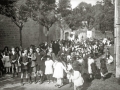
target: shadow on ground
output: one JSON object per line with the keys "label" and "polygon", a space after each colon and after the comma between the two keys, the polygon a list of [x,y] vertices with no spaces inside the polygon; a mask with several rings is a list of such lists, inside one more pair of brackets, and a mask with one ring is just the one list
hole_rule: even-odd
{"label": "shadow on ground", "polygon": [[13,88],[9,87],[11,88],[5,88],[2,90],[25,90],[25,88],[20,86],[15,86],[17,87],[11,87]]}
{"label": "shadow on ground", "polygon": [[84,82],[84,83],[81,90],[86,90],[91,86],[92,80],[89,79],[89,75],[85,73],[83,74]]}
{"label": "shadow on ground", "polygon": [[112,73],[108,73],[105,78],[105,80],[111,78],[111,76],[114,74]]}

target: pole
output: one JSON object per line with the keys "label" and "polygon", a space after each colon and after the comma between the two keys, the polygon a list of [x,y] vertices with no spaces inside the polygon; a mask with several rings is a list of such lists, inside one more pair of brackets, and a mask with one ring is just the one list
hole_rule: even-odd
{"label": "pole", "polygon": [[22,48],[22,28],[21,27],[19,28],[20,34],[20,45]]}
{"label": "pole", "polygon": [[115,59],[116,63],[115,61],[116,67],[116,78],[119,78],[120,76],[120,36],[119,38],[120,30],[120,24],[119,26],[120,22],[120,17],[119,19],[120,15],[120,0],[115,0],[115,32],[114,30],[115,34],[115,47],[116,61]]}

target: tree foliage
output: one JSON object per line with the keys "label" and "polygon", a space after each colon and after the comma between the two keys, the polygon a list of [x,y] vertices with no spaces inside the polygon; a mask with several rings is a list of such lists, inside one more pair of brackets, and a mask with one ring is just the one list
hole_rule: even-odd
{"label": "tree foliage", "polygon": [[[103,33],[105,33],[105,31],[110,31],[114,33],[114,6],[111,1],[112,0],[109,0],[97,1],[96,5],[92,6],[91,4],[88,4],[84,2],[82,2],[75,8],[72,10],[67,8],[69,7],[70,8],[69,4],[69,0],[65,0],[65,1],[63,0],[63,1],[58,4],[60,4],[59,7],[60,5],[59,9],[61,13],[62,17],[65,21],[68,26],[73,30],[76,30],[81,27],[81,29],[84,25],[85,26],[89,29],[92,29],[93,27],[98,30],[99,30]],[[87,21],[87,24],[84,24],[83,26],[82,21]]]}
{"label": "tree foliage", "polygon": [[56,9],[55,0],[27,0],[26,5],[26,6],[29,10],[29,14],[31,18],[34,18],[32,19],[38,22],[38,23],[46,27],[49,32],[49,28],[57,21],[56,13]]}
{"label": "tree foliage", "polygon": [[27,21],[28,12],[27,14],[26,10],[27,11],[25,6],[21,5],[22,6],[18,7],[16,5],[17,0],[1,0],[0,3],[0,14],[4,15],[12,19],[13,22],[20,28],[24,27],[23,26],[23,23]]}
{"label": "tree foliage", "polygon": [[24,22],[26,22],[28,18],[28,11],[27,13],[28,10],[25,6],[21,5],[20,7],[16,6],[16,4],[17,0],[1,0],[0,3],[0,14],[1,14],[10,18],[11,18],[11,19],[16,25],[19,29],[20,31],[20,44],[22,47],[22,31],[24,24]]}
{"label": "tree foliage", "polygon": [[58,4],[60,4],[59,7],[60,5],[59,9],[61,13],[62,18],[64,19],[66,23],[69,27],[70,28],[73,30],[76,30],[81,27],[81,29],[84,25],[83,26],[82,21],[87,21],[88,22],[85,26],[89,28],[93,27],[95,20],[93,16],[92,5],[90,4],[85,3],[85,2],[80,3],[77,7],[72,10],[70,5],[69,2],[70,4],[69,0],[63,1],[65,0],[62,1]]}
{"label": "tree foliage", "polygon": [[[103,4],[104,2],[103,6],[101,3],[96,5],[97,6],[94,6],[95,11],[98,11],[95,13],[96,23],[95,21],[96,25],[96,29],[100,30],[102,33],[105,33],[105,31],[111,31],[113,34],[114,36],[114,6],[111,1],[112,0],[104,0]],[[99,8],[99,11],[96,9]]]}

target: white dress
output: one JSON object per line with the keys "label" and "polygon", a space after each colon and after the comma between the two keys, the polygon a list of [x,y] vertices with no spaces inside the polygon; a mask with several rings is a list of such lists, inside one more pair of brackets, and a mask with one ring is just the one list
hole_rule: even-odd
{"label": "white dress", "polygon": [[108,60],[108,64],[111,64],[114,60],[112,56],[110,55],[109,59]]}
{"label": "white dress", "polygon": [[92,59],[88,59],[88,73],[91,74],[92,74],[92,71],[91,64],[94,63],[94,59],[90,58]]}
{"label": "white dress", "polygon": [[51,60],[47,61],[45,61],[45,74],[53,74],[53,66],[54,62]]}
{"label": "white dress", "polygon": [[82,77],[80,72],[78,71],[74,71],[74,74],[72,76],[72,80],[74,84],[74,86],[77,86],[78,87],[83,85],[84,81],[84,79]]}
{"label": "white dress", "polygon": [[4,65],[4,67],[11,67],[11,65],[10,61],[9,56],[3,56],[2,61],[3,59]]}
{"label": "white dress", "polygon": [[64,72],[62,71],[66,70],[65,66],[60,62],[55,62],[54,65],[54,70],[53,77],[58,78],[63,78],[64,74]]}

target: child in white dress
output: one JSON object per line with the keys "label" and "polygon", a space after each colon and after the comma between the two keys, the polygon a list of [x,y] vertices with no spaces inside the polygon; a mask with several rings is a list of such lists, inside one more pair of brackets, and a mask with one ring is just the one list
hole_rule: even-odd
{"label": "child in white dress", "polygon": [[53,63],[54,63],[50,58],[50,56],[47,56],[47,60],[45,62],[45,75],[47,76],[48,82],[49,84],[51,79],[52,81],[53,69]]}
{"label": "child in white dress", "polygon": [[66,69],[66,68],[63,64],[61,60],[62,59],[59,59],[55,61],[57,62],[54,63],[54,69],[53,78],[54,76],[57,80],[57,84],[55,86],[59,88],[61,88],[63,85],[63,80],[62,80],[64,76],[64,69],[66,73],[67,72]]}
{"label": "child in white dress", "polygon": [[83,85],[84,81],[83,77],[82,77],[80,72],[75,70],[74,69],[72,76],[71,77],[74,84],[74,90],[79,90],[79,86],[80,87]]}
{"label": "child in white dress", "polygon": [[3,61],[5,69],[6,69],[6,73],[10,73],[11,63],[10,64],[10,59],[8,55],[3,55],[2,61]]}

